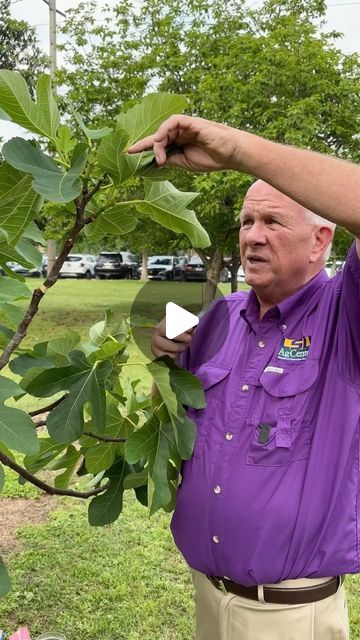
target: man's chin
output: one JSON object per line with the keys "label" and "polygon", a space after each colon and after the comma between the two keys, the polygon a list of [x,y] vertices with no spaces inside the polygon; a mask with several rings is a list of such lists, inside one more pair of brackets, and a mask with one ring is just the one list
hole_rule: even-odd
{"label": "man's chin", "polygon": [[262,289],[268,286],[269,285],[269,281],[259,274],[249,273],[245,273],[245,280],[246,284],[247,284],[253,288],[258,288]]}

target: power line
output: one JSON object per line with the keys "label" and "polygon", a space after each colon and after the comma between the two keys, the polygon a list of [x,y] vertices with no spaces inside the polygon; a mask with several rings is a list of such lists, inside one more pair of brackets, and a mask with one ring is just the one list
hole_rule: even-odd
{"label": "power line", "polygon": [[[56,9],[55,11],[60,15],[65,18],[66,18],[66,15],[62,12],[60,10]],[[43,2],[49,6],[49,7],[51,11],[51,6],[49,0],[43,0]]]}
{"label": "power line", "polygon": [[327,5],[328,8],[332,7],[347,6],[351,6],[360,5],[360,1],[357,1],[353,2],[348,2],[332,4]]}
{"label": "power line", "polygon": [[[327,5],[327,8],[333,7],[352,6],[356,6],[360,5],[360,0],[359,1],[351,2],[345,2]],[[35,27],[39,27],[48,26],[48,23],[38,23],[33,25]],[[105,22],[108,20],[106,19],[95,19],[94,22]],[[65,20],[59,20],[57,24],[63,24],[67,21]],[[257,1],[248,8],[250,8],[254,6],[261,0],[255,0]],[[15,4],[23,0],[13,0],[13,4]],[[65,17],[63,13],[62,15]]]}

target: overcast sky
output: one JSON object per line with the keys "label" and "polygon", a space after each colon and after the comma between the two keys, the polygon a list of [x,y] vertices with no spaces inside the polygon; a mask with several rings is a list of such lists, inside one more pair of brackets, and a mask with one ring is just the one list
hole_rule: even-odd
{"label": "overcast sky", "polygon": [[[357,51],[360,52],[360,0],[327,0],[327,31],[337,30],[343,34],[342,39],[337,41],[337,45],[346,53]],[[48,27],[49,11],[47,6],[43,0],[12,0],[12,13],[15,18],[25,20],[36,27],[37,34],[41,45],[48,54],[49,48],[49,32]],[[0,137],[7,139],[15,135],[19,135],[20,129],[13,124],[0,121]],[[59,10],[65,12],[70,8],[75,8],[80,4],[80,0],[57,0],[56,5]],[[252,6],[260,5],[261,0],[249,0]],[[118,0],[108,0],[108,5],[115,5]],[[59,21],[63,20],[62,16],[58,16]],[[97,4],[101,7],[101,2]]]}

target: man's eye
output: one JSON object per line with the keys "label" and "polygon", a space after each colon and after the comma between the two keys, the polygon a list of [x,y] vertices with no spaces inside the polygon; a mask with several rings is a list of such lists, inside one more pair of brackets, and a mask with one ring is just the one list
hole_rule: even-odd
{"label": "man's eye", "polygon": [[251,226],[252,222],[252,220],[250,219],[243,219],[241,222],[241,228],[247,227]]}

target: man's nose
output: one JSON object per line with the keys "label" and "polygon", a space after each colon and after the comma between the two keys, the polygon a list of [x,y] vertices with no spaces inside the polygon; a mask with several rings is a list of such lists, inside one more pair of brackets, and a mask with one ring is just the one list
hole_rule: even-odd
{"label": "man's nose", "polygon": [[246,241],[249,245],[262,244],[266,244],[267,241],[266,236],[266,229],[265,225],[261,222],[254,222],[251,227],[246,234]]}

